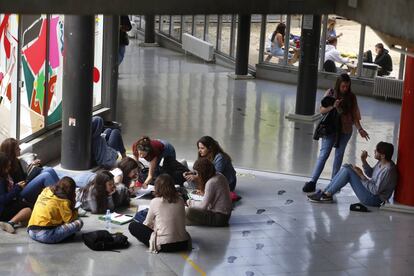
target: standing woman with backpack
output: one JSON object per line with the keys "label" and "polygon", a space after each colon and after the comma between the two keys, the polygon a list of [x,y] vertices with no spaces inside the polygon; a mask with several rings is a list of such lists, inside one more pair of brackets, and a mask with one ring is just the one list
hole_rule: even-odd
{"label": "standing woman with backpack", "polygon": [[340,116],[339,122],[341,131],[339,134],[333,133],[326,136],[322,137],[320,152],[310,181],[306,182],[302,190],[307,193],[314,192],[316,188],[316,184],[323,170],[327,160],[336,142],[338,146],[335,150],[335,156],[333,166],[331,180],[335,176],[341,167],[345,150],[348,142],[352,135],[354,125],[355,125],[361,137],[367,140],[369,139],[369,135],[362,127],[360,122],[361,118],[360,112],[355,94],[351,90],[351,80],[348,74],[341,74],[337,79],[334,89],[329,89],[324,96],[334,97],[336,100],[332,106],[325,107],[321,106],[320,109],[320,113],[324,114],[331,111],[335,107]]}

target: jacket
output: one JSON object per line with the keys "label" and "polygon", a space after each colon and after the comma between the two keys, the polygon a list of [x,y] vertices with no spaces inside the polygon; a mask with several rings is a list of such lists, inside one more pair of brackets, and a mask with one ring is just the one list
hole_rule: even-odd
{"label": "jacket", "polygon": [[8,180],[4,178],[0,178],[0,213],[1,215],[5,207],[17,198],[22,190],[19,185],[14,185],[14,186],[9,192],[8,189]]}

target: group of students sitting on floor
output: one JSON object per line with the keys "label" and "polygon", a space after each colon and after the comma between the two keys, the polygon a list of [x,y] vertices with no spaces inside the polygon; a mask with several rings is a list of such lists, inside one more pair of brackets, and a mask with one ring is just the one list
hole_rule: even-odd
{"label": "group of students sitting on floor", "polygon": [[[216,140],[208,136],[202,137],[197,143],[198,157],[193,166],[193,170],[186,169],[180,172],[180,177],[190,185],[196,188],[197,193],[203,196],[201,202],[186,198],[182,189],[177,189],[177,175],[170,171],[164,169],[168,160],[181,164],[176,159],[174,146],[165,141],[143,137],[133,144],[133,153],[136,159],[127,156],[119,130],[103,130],[102,118],[93,117],[93,133],[100,131],[101,135],[93,135],[92,148],[93,159],[102,170],[78,174],[41,166],[41,160],[35,160],[26,167],[19,159],[20,149],[18,141],[12,138],[5,139],[0,147],[0,228],[9,233],[15,233],[17,227],[27,225],[27,232],[32,239],[44,243],[58,243],[80,231],[84,224],[77,213],[85,210],[95,214],[104,214],[108,209],[112,211],[119,207],[128,207],[135,192],[137,179],[144,170],[139,158],[149,161],[148,175],[142,181],[142,188],[153,184],[155,198],[151,200],[146,218],[143,223],[133,221],[129,226],[130,233],[150,248],[151,252],[166,251],[178,251],[188,248],[191,239],[185,229],[185,225],[227,226],[232,212],[232,204],[231,191],[234,192],[237,178],[230,156],[224,152]],[[34,167],[39,169],[27,171],[27,167]],[[123,158],[117,161],[118,152]]]}

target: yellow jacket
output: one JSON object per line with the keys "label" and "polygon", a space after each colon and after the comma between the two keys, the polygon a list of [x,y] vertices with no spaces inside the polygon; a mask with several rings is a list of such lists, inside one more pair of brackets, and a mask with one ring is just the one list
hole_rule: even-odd
{"label": "yellow jacket", "polygon": [[28,226],[52,227],[59,226],[66,223],[71,222],[78,217],[77,211],[71,210],[70,205],[71,205],[70,201],[66,199],[62,199],[54,195],[52,191],[48,188],[45,188],[39,196],[35,204],[31,217],[29,221]]}

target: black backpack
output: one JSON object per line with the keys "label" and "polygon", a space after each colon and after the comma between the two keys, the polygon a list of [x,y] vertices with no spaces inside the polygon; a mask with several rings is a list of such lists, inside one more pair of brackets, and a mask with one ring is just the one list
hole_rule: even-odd
{"label": "black backpack", "polygon": [[93,250],[98,251],[114,251],[117,249],[121,249],[128,248],[129,246],[128,238],[122,234],[118,233],[112,234],[105,230],[98,230],[87,233],[84,233],[82,236],[84,242],[86,246]]}

